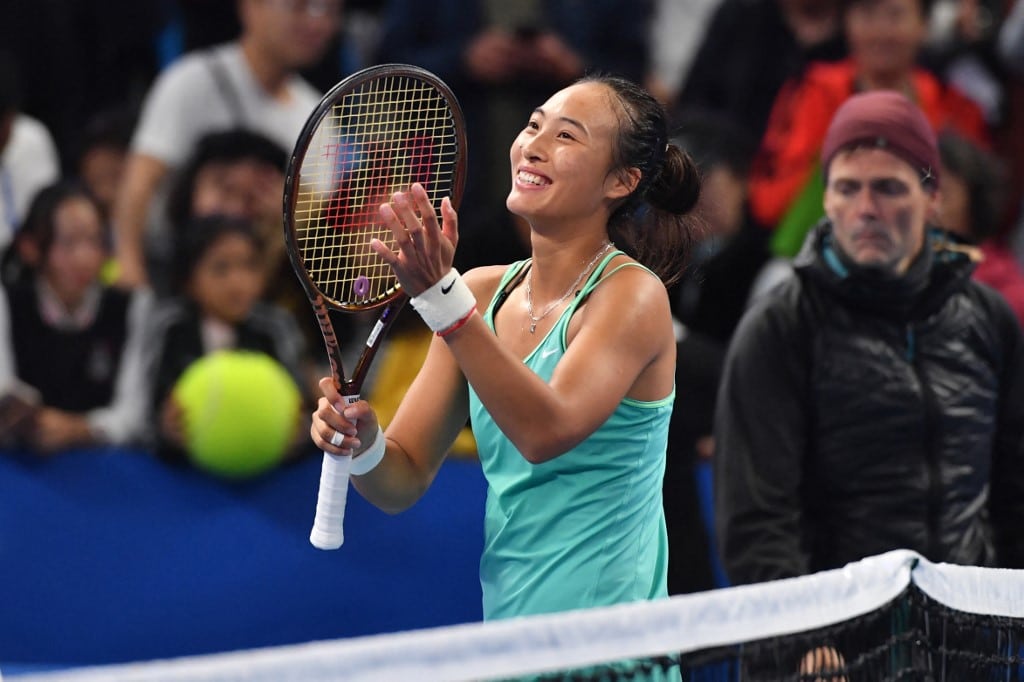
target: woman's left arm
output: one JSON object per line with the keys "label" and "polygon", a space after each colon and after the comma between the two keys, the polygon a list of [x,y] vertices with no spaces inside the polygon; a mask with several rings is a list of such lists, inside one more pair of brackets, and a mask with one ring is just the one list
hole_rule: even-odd
{"label": "woman's left arm", "polygon": [[675,345],[667,294],[661,281],[643,269],[631,267],[622,269],[595,288],[572,322],[567,347],[548,384],[501,344],[478,315],[462,329],[444,338],[463,372],[496,423],[528,461],[539,463],[553,458],[578,445],[606,421],[625,396],[648,400],[662,399],[671,393],[674,383]]}

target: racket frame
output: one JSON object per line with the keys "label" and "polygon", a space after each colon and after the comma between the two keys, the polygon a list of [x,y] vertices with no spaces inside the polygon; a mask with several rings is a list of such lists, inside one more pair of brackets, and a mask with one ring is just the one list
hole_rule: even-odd
{"label": "racket frame", "polygon": [[[297,236],[297,204],[300,193],[300,171],[314,137],[322,122],[346,96],[368,82],[385,77],[406,77],[423,81],[439,92],[446,102],[454,131],[456,145],[449,197],[453,207],[459,207],[465,185],[467,148],[465,119],[458,101],[452,90],[437,76],[422,68],[404,64],[382,64],[364,69],[344,79],[325,94],[302,128],[287,166],[283,199],[283,227],[288,257],[316,315],[324,340],[334,382],[347,405],[358,401],[367,372],[384,338],[409,298],[396,280],[395,291],[380,300],[358,305],[346,304],[327,296],[313,280],[304,263]],[[316,546],[323,549],[338,548],[343,542],[342,521],[346,500],[351,457],[340,457],[325,452],[317,509],[317,516],[310,540]],[[382,308],[362,350],[351,377],[346,376],[340,347],[331,318],[331,311],[352,313],[372,310]],[[322,519],[336,519],[330,529],[322,528]]]}

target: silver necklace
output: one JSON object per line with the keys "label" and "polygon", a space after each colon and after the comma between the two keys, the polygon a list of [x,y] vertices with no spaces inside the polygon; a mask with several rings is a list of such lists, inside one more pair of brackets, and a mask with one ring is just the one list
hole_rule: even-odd
{"label": "silver necklace", "polygon": [[537,324],[544,319],[567,299],[577,287],[585,276],[596,263],[601,256],[613,246],[612,242],[606,241],[588,264],[583,269],[575,280],[561,296],[546,307],[538,317],[534,315],[532,296],[532,267],[529,273],[526,286],[526,293],[528,314],[531,321],[529,329],[530,334],[534,334]]}

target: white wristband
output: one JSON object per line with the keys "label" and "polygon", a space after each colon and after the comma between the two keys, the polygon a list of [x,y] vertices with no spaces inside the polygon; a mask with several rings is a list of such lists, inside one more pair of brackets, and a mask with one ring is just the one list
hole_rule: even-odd
{"label": "white wristband", "polygon": [[354,475],[362,475],[367,473],[376,467],[384,457],[386,449],[386,439],[380,426],[373,442],[368,448],[358,455],[352,457],[350,474]]}
{"label": "white wristband", "polygon": [[453,326],[469,314],[476,305],[475,297],[456,269],[452,268],[448,274],[439,281],[416,297],[411,298],[410,302],[430,329],[435,332],[441,332]]}

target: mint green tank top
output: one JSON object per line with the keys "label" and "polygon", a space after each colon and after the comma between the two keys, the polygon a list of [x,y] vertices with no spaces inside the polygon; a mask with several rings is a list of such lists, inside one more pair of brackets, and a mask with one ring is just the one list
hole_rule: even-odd
{"label": "mint green tank top", "polygon": [[[675,393],[652,403],[625,398],[602,426],[578,446],[543,464],[530,464],[499,429],[470,386],[470,412],[479,455],[488,485],[485,516],[485,542],[480,568],[485,620],[593,607],[667,596],[666,578],[668,555],[662,492],[668,429]],[[575,310],[595,286],[614,252],[605,257],[573,302],[523,363],[547,382],[565,351],[568,323]],[[501,290],[529,261],[520,261],[509,266],[497,291]],[[494,299],[483,317],[493,331]]]}

